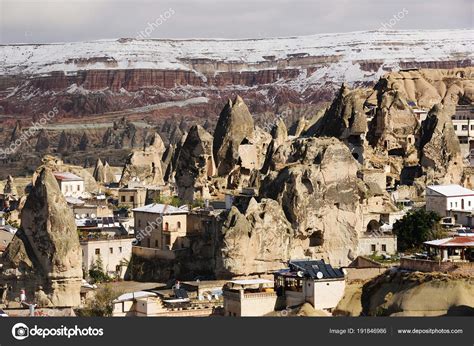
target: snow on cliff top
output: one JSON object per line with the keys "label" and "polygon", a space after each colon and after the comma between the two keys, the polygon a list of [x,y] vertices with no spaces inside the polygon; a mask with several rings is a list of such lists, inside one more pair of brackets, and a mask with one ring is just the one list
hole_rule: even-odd
{"label": "snow on cliff top", "polygon": [[[373,31],[315,35],[283,38],[230,40],[226,39],[188,39],[184,40],[154,39],[138,40],[134,39],[102,40],[86,42],[44,44],[21,44],[0,46],[0,74],[7,75],[22,73],[29,74],[46,74],[53,71],[63,71],[71,73],[78,70],[97,69],[136,69],[140,68],[163,69],[176,69],[191,70],[193,66],[189,59],[209,59],[217,61],[251,64],[276,59],[285,59],[294,54],[306,54],[310,56],[341,56],[342,61],[373,60],[382,60],[387,64],[414,60],[418,62],[457,59],[473,59],[472,46],[474,39],[474,30],[397,31]],[[247,66],[241,68],[237,65],[237,69],[252,69],[257,67]]]}

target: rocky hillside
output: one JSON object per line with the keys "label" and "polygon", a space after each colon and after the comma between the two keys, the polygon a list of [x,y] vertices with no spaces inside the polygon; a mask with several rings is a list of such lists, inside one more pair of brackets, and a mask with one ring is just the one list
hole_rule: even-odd
{"label": "rocky hillside", "polygon": [[289,129],[301,118],[311,119],[332,100],[343,81],[348,87],[373,86],[381,76],[390,71],[418,67],[443,69],[472,66],[472,30],[444,30],[438,31],[378,31],[268,39],[226,40],[145,40],[125,39],[70,43],[0,46],[0,148],[6,148],[35,122],[54,111],[54,115],[44,127],[44,131],[37,132],[13,155],[9,155],[8,169],[16,175],[33,171],[41,162],[28,154],[34,152],[36,157],[46,153],[60,153],[67,162],[74,164],[91,165],[100,157],[113,165],[119,165],[126,159],[132,149],[141,148],[150,141],[156,131],[160,133],[165,144],[179,142],[183,133],[198,123],[209,133],[213,133],[222,105],[222,100],[240,95],[245,102],[257,125],[264,128],[279,115]]}
{"label": "rocky hillside", "polygon": [[267,39],[227,40],[145,40],[125,39],[70,43],[23,45],[5,45],[0,47],[0,104],[5,114],[32,114],[49,111],[53,103],[66,116],[73,117],[103,113],[153,105],[168,101],[184,100],[199,96],[206,96],[211,102],[229,93],[238,91],[248,102],[253,113],[276,110],[288,104],[318,103],[330,100],[335,89],[343,82],[353,85],[371,84],[388,71],[413,67],[436,68],[449,68],[470,66],[472,57],[472,30],[445,30],[441,31],[377,31]]}
{"label": "rocky hillside", "polygon": [[437,273],[405,272],[394,270],[385,273],[364,284],[351,283],[347,286],[345,295],[335,310],[335,315],[359,316],[473,316],[474,296],[474,283],[472,277]]}

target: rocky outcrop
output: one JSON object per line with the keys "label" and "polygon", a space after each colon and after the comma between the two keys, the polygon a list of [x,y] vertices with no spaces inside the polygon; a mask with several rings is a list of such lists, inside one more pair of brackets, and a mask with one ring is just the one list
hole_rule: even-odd
{"label": "rocky outcrop", "polygon": [[4,195],[9,196],[18,196],[18,193],[12,176],[9,175],[7,179],[6,183],[3,190]]}
{"label": "rocky outcrop", "polygon": [[64,154],[65,153],[71,152],[73,145],[71,138],[65,131],[62,131],[60,135],[57,148],[57,152],[60,153]]}
{"label": "rocky outcrop", "polygon": [[0,281],[8,282],[14,289],[12,296],[18,296],[20,288],[25,285],[30,288],[27,292],[31,301],[31,295],[42,285],[51,304],[55,306],[78,306],[80,302],[80,288],[82,277],[82,255],[73,214],[69,209],[50,168],[43,167],[35,178],[33,185],[21,213],[21,226],[3,256],[3,269]]}
{"label": "rocky outcrop", "polygon": [[453,183],[460,184],[463,173],[463,161],[458,138],[455,133],[451,119],[451,115],[454,114],[455,108],[451,105],[435,105],[430,111],[427,118],[423,123],[423,127],[421,133],[420,144],[421,158],[420,162],[426,173],[425,181],[429,184],[448,184]]}
{"label": "rocky outcrop", "polygon": [[283,120],[284,119],[278,118],[276,123],[273,127],[271,133],[273,140],[275,140],[276,145],[278,146],[284,143],[288,138],[288,131],[286,125]]}
{"label": "rocky outcrop", "polygon": [[266,273],[286,267],[286,263],[296,251],[303,257],[302,248],[298,248],[299,243],[294,236],[294,232],[277,201],[270,199],[264,199],[259,203],[253,198],[244,212],[240,212],[235,206],[230,210],[222,227],[222,245],[217,262],[216,273],[219,277],[228,277],[254,275]]}
{"label": "rocky outcrop", "polygon": [[86,133],[84,132],[79,142],[78,150],[79,149],[81,151],[86,151],[88,149],[89,143],[90,142],[88,137]]}
{"label": "rocky outcrop", "polygon": [[175,146],[174,144],[170,144],[166,149],[163,155],[162,160],[162,168],[164,175],[164,182],[168,181],[172,170],[173,170],[172,163],[173,158],[175,151]]}
{"label": "rocky outcrop", "polygon": [[194,125],[190,130],[180,150],[178,159],[176,165],[175,181],[178,189],[178,196],[182,199],[188,201],[192,201],[196,198],[209,198],[209,182],[212,176],[214,176],[216,170],[212,153],[212,149],[213,137],[199,125]]}
{"label": "rocky outcrop", "polygon": [[465,67],[467,68],[439,69],[424,69],[407,71],[393,72],[386,76],[386,82],[387,88],[397,91],[402,97],[410,102],[415,103],[417,107],[429,109],[438,103],[456,105],[461,99],[465,101],[470,100],[474,100],[474,67]]}
{"label": "rocky outcrop", "polygon": [[213,152],[218,175],[223,176],[230,173],[239,160],[239,147],[245,139],[253,134],[254,128],[253,118],[241,97],[238,95],[233,103],[229,98],[228,102],[220,114],[218,122],[214,133]]}
{"label": "rocky outcrop", "polygon": [[43,152],[47,151],[50,145],[50,143],[49,138],[47,133],[43,128],[39,133],[35,147],[35,151],[38,152]]}
{"label": "rocky outcrop", "polygon": [[277,152],[278,160],[274,165],[273,169],[264,180],[260,189],[261,195],[278,201],[301,242],[302,247],[305,251],[305,256],[329,259],[330,263],[337,265],[345,265],[357,252],[359,232],[363,229],[362,225],[363,211],[361,205],[362,200],[366,197],[366,188],[363,182],[357,177],[358,165],[345,145],[336,139],[298,138],[294,140],[286,146],[281,146]]}
{"label": "rocky outcrop", "polygon": [[145,184],[152,185],[164,185],[162,166],[162,157],[165,150],[164,144],[160,136],[156,132],[150,145],[145,147],[143,150],[133,150],[128,158],[122,173],[122,176],[120,182],[120,186],[126,186],[130,180],[136,178]]}
{"label": "rocky outcrop", "polygon": [[460,276],[437,273],[403,272],[392,270],[386,272],[367,283],[363,287],[361,296],[362,308],[362,315],[367,316],[413,316],[417,317],[424,316],[472,316],[474,312],[474,282],[472,277]]}
{"label": "rocky outcrop", "polygon": [[343,84],[336,96],[331,105],[320,119],[315,119],[313,125],[305,131],[305,135],[327,136],[339,138],[346,138],[353,134],[358,135],[367,132],[367,120],[364,108],[364,103],[370,93],[370,89],[360,89],[350,90],[347,86]]}
{"label": "rocky outcrop", "polygon": [[114,182],[114,175],[111,169],[107,161],[105,164],[105,166],[99,158],[96,162],[94,169],[93,174],[94,179],[99,183],[109,183]]}

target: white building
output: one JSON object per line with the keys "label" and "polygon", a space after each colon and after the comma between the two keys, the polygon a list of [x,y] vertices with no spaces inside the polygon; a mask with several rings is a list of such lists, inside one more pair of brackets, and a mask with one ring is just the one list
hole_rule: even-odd
{"label": "white building", "polygon": [[224,303],[224,312],[225,316],[245,317],[254,316],[263,316],[274,311],[276,307],[278,297],[273,288],[273,281],[264,279],[247,279],[245,280],[237,280],[229,281],[225,286],[223,291]]}
{"label": "white building", "polygon": [[289,269],[281,270],[274,274],[275,278],[275,287],[276,291],[279,296],[284,296],[288,307],[299,305],[308,302],[316,309],[323,310],[330,310],[335,308],[344,295],[345,285],[345,274],[341,269],[333,268],[330,264],[326,264],[323,260],[293,260],[289,262]]}
{"label": "white building", "polygon": [[456,222],[465,225],[472,225],[472,213],[474,210],[474,191],[463,187],[459,185],[452,184],[450,185],[437,185],[427,186],[426,193],[426,210],[436,212],[442,217],[453,216]]}
{"label": "white building", "polygon": [[55,172],[54,175],[59,185],[60,189],[62,193],[65,197],[70,197],[79,198],[84,196],[85,190],[84,183],[84,179],[72,173],[68,172]]}
{"label": "white building", "polygon": [[133,237],[121,237],[119,238],[112,238],[84,240],[80,242],[82,250],[83,264],[84,269],[87,273],[92,265],[97,263],[99,257],[102,262],[104,272],[111,276],[124,277],[127,267],[126,263],[130,260],[132,251],[132,245]]}

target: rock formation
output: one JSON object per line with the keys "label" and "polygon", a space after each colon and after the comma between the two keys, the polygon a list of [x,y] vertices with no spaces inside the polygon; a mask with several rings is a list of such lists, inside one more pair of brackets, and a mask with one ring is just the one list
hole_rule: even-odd
{"label": "rock formation", "polygon": [[472,277],[437,273],[404,272],[398,271],[388,271],[363,285],[361,297],[362,313],[365,316],[413,316],[417,317],[424,316],[454,316],[459,315],[470,316],[474,315],[474,282]]}
{"label": "rock formation", "polygon": [[303,249],[296,246],[294,232],[290,224],[287,220],[278,202],[271,199],[264,199],[259,203],[253,198],[244,212],[240,212],[236,207],[232,207],[223,225],[222,232],[222,243],[221,252],[218,258],[216,272],[219,277],[243,276],[260,274],[284,268],[291,256],[298,254],[303,257]]}
{"label": "rock formation", "polygon": [[216,162],[218,176],[222,176],[230,173],[239,160],[239,147],[244,139],[251,136],[254,130],[254,125],[253,118],[241,97],[237,96],[234,102],[229,99],[226,105],[220,114],[218,122],[214,133],[213,152],[214,158]]}
{"label": "rock formation", "polygon": [[143,150],[133,150],[128,158],[124,168],[120,182],[120,186],[126,186],[131,179],[137,178],[145,184],[156,185],[160,185],[164,184],[162,166],[162,157],[165,150],[164,144],[159,134],[155,133],[152,141],[150,145],[145,147]]}
{"label": "rock formation", "polygon": [[463,161],[459,141],[454,130],[450,115],[454,114],[454,107],[448,104],[444,107],[442,104],[433,106],[423,124],[420,141],[420,150],[421,154],[420,163],[426,173],[425,181],[429,184],[448,184],[453,183],[460,184],[463,171]]}
{"label": "rock formation", "polygon": [[306,256],[311,257],[327,258],[330,262],[336,265],[342,265],[348,262],[353,254],[357,252],[358,238],[363,227],[361,202],[366,196],[366,188],[364,183],[357,177],[358,165],[345,145],[336,139],[299,138],[294,140],[286,146],[281,146],[277,152],[278,161],[275,162],[273,169],[264,180],[260,189],[260,195],[277,200],[281,205],[299,240]]}
{"label": "rock formation", "polygon": [[86,151],[88,149],[89,143],[89,139],[86,133],[84,132],[80,140],[78,149],[81,151]]}
{"label": "rock formation", "polygon": [[69,208],[61,192],[51,169],[43,167],[35,178],[33,185],[21,213],[21,226],[2,257],[3,269],[0,281],[7,282],[13,286],[12,296],[18,296],[20,288],[27,287],[28,301],[32,300],[32,296],[38,287],[42,285],[52,306],[78,306],[80,302],[80,288],[82,277],[82,256],[73,213]]}
{"label": "rock formation", "polygon": [[38,152],[42,152],[46,151],[49,147],[50,143],[49,138],[47,133],[43,128],[39,133],[35,147],[35,151]]}
{"label": "rock formation", "polygon": [[196,198],[209,198],[208,184],[212,176],[214,176],[216,170],[212,153],[212,149],[213,137],[199,125],[194,125],[190,130],[185,141],[180,150],[179,158],[176,164],[175,180],[178,190],[178,195],[182,200],[192,201]]}
{"label": "rock formation", "polygon": [[14,183],[13,177],[9,175],[7,179],[6,183],[3,190],[4,195],[9,196],[16,196],[18,195],[16,187]]}
{"label": "rock formation", "polygon": [[107,161],[104,166],[102,162],[99,157],[96,162],[94,169],[93,174],[94,179],[99,183],[109,183],[114,182],[114,176],[112,171]]}
{"label": "rock formation", "polygon": [[71,139],[71,137],[64,131],[62,131],[60,135],[59,142],[58,140],[57,152],[62,153],[62,154],[70,152],[73,145]]}

